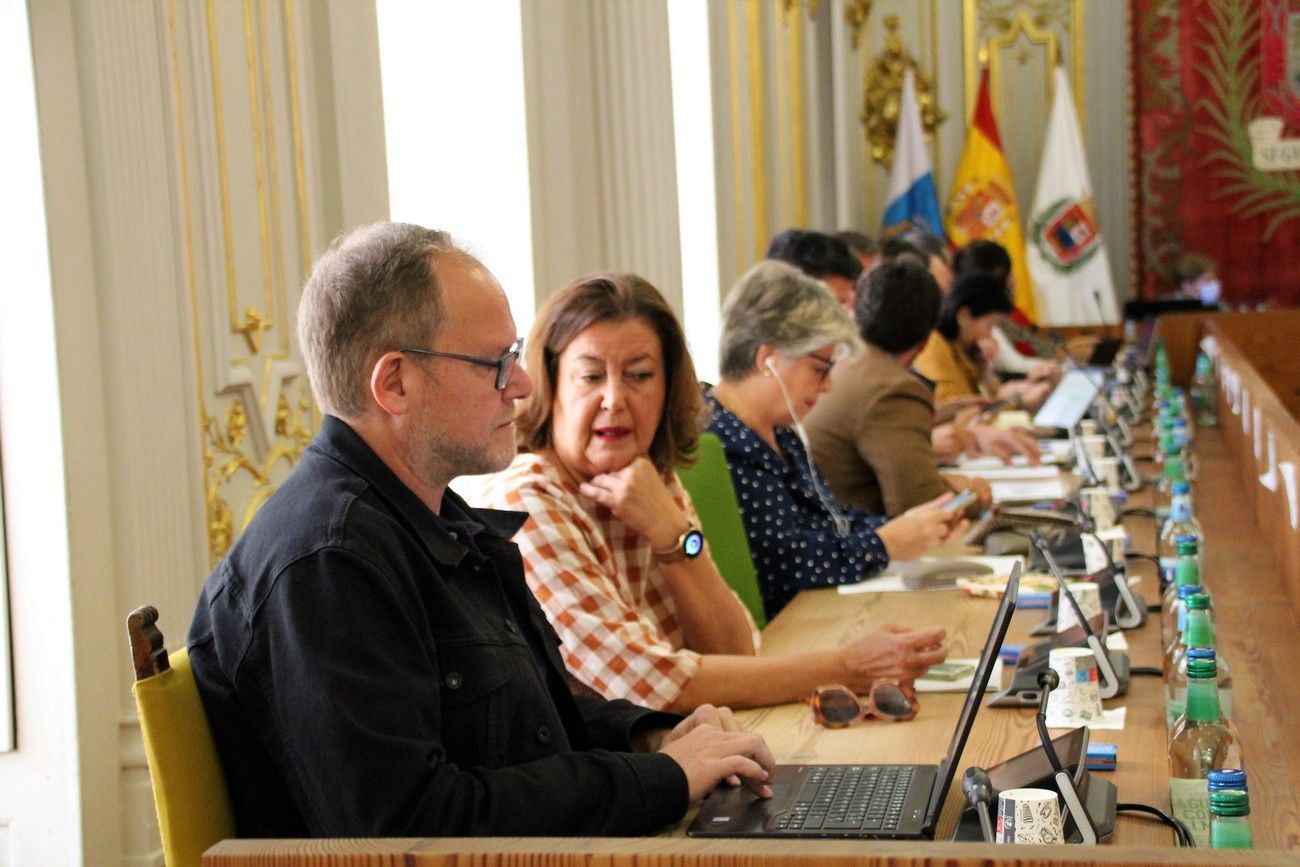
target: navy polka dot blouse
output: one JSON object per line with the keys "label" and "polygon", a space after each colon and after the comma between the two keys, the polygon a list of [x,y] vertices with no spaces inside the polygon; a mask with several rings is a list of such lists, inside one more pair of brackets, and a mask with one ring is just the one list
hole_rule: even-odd
{"label": "navy polka dot blouse", "polygon": [[[783,454],[779,454],[733,413],[706,394],[712,414],[707,429],[721,439],[737,496],[766,612],[770,619],[801,590],[853,583],[882,571],[890,561],[884,544],[875,530],[888,520],[839,503],[820,475],[814,483],[814,470],[802,443],[793,429],[778,427],[775,436]],[[827,506],[842,515],[848,531],[841,535]],[[822,497],[818,495],[815,484],[820,484]]]}

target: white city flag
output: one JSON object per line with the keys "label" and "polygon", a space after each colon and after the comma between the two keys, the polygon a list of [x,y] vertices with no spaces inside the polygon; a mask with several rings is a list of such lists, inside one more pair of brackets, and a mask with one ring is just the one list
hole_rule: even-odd
{"label": "white city flag", "polygon": [[1034,286],[1038,325],[1085,325],[1117,321],[1116,301],[1108,259],[1097,221],[1083,144],[1066,73],[1060,66],[1055,71],[1055,93],[1044,146],[1035,196],[1027,223],[1027,253],[1029,272]]}

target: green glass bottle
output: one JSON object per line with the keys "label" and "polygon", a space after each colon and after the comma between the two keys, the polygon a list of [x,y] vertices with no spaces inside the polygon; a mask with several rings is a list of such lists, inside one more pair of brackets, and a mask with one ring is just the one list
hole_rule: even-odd
{"label": "green glass bottle", "polygon": [[1218,386],[1212,360],[1207,354],[1201,353],[1197,357],[1194,377],[1191,390],[1193,407],[1197,425],[1201,427],[1216,427],[1219,423]]}
{"label": "green glass bottle", "polygon": [[1210,819],[1210,848],[1215,849],[1253,849],[1253,841],[1249,821],[1249,797],[1246,792],[1237,790],[1221,790],[1210,792],[1208,796]]}
{"label": "green glass bottle", "polygon": [[1219,704],[1216,679],[1217,669],[1214,657],[1211,650],[1209,658],[1188,660],[1188,687],[1186,709],[1175,723],[1168,753],[1172,814],[1187,825],[1199,847],[1206,847],[1209,843],[1209,817],[1207,779],[1211,769],[1228,767],[1243,768],[1239,739],[1231,722],[1223,718]]}

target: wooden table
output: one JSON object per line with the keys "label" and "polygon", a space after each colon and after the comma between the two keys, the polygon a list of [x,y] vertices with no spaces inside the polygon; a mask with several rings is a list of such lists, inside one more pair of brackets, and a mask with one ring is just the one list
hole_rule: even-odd
{"label": "wooden table", "polygon": [[[986,864],[993,860],[1009,864],[1238,864],[1295,861],[1300,854],[1300,724],[1300,690],[1294,642],[1300,632],[1268,547],[1243,504],[1241,481],[1219,431],[1198,435],[1201,476],[1196,489],[1198,515],[1207,529],[1206,578],[1215,599],[1220,645],[1233,670],[1236,685],[1235,710],[1252,793],[1252,825],[1258,849],[1251,853],[1175,849],[1170,831],[1152,820],[1120,815],[1111,844],[1095,847],[1013,847],[935,842],[694,840],[683,836],[685,824],[650,839],[516,839],[225,841],[207,852],[206,865],[408,865],[603,864],[690,867],[694,865]],[[764,654],[833,646],[882,621],[945,626],[954,656],[977,655],[997,606],[990,600],[966,599],[953,592],[840,595],[831,590],[803,593],[764,631]],[[744,711],[743,718],[766,736],[782,762],[936,762],[945,754],[963,696],[954,694],[922,695],[922,713],[910,723],[865,722],[843,731],[817,729],[803,704]],[[1125,730],[1098,732],[1093,739],[1118,743],[1118,769],[1105,776],[1117,785],[1120,799],[1169,808],[1162,685],[1158,678],[1137,677],[1126,696],[1106,703],[1129,708]],[[1032,711],[982,708],[957,769],[994,763],[1037,745]],[[1159,620],[1153,616],[1144,627],[1128,632],[1133,665],[1159,666]],[[950,789],[939,826],[939,841],[950,838],[963,802],[958,778]],[[1149,518],[1128,518],[1135,551],[1154,553],[1154,528]],[[1007,640],[1024,641],[1029,628],[1044,617],[1041,610],[1018,610]],[[1137,566],[1148,601],[1156,601],[1154,566]]]}

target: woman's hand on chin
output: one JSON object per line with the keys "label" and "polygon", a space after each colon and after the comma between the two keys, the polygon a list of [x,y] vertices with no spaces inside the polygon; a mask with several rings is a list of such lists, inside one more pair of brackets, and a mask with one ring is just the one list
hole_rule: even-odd
{"label": "woman's hand on chin", "polygon": [[599,474],[580,484],[581,492],[607,508],[620,520],[649,541],[653,551],[662,551],[672,547],[687,528],[688,521],[673,500],[661,476],[648,458],[639,455],[623,469]]}

